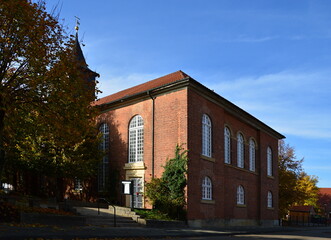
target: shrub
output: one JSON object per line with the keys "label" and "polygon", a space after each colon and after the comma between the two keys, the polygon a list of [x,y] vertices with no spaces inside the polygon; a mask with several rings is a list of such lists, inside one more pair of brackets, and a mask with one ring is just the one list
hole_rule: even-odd
{"label": "shrub", "polygon": [[185,192],[184,190],[187,184],[186,178],[187,166],[187,150],[185,150],[180,146],[177,145],[175,151],[175,157],[167,161],[166,165],[164,166],[164,170],[165,169],[161,178],[154,178],[150,182],[146,184],[146,196],[152,201],[154,208],[167,215],[172,218],[179,219],[185,219],[186,215],[184,208],[186,204],[185,197]]}
{"label": "shrub", "polygon": [[20,215],[18,209],[14,206],[6,202],[0,202],[0,222],[19,222],[20,218]]}

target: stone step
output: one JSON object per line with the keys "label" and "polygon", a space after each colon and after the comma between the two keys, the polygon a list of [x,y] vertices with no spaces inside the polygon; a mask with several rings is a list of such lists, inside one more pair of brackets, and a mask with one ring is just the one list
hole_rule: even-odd
{"label": "stone step", "polygon": [[[89,225],[102,226],[106,226],[113,227],[114,225],[114,219],[106,218],[91,217],[87,217],[86,220],[86,224]],[[127,218],[116,218],[116,227],[141,227],[143,226],[139,224],[131,219]]]}
{"label": "stone step", "polygon": [[[134,212],[131,212],[131,209],[129,208],[117,207],[115,208],[116,214],[117,216],[130,217],[134,219],[136,219],[141,217]],[[85,215],[94,216],[98,215],[98,208],[82,207],[74,207],[74,210],[75,208],[78,214]],[[113,207],[110,206],[108,209],[102,208],[99,209],[99,215],[102,216],[107,216],[110,214],[114,214],[114,210]]]}
{"label": "stone step", "polygon": [[[75,207],[77,213],[86,218],[86,224],[90,225],[107,226],[114,226],[114,218],[113,211],[109,211],[109,209],[99,209],[99,213],[97,208],[83,207]],[[129,215],[131,214],[127,213],[125,214],[119,210],[120,214],[116,214],[116,226],[119,227],[140,227],[144,226],[138,223],[137,224],[137,219],[139,217],[134,214]],[[133,218],[137,218],[134,221]],[[124,215],[126,216],[121,216]]]}

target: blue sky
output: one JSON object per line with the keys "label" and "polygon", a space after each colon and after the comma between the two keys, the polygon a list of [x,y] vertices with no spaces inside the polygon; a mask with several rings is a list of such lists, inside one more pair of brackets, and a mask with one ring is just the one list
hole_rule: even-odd
{"label": "blue sky", "polygon": [[50,10],[57,5],[69,33],[74,33],[75,15],[80,18],[79,38],[85,45],[83,51],[90,68],[101,75],[99,87],[103,92],[100,97],[108,95],[118,91],[181,69],[198,81],[247,111],[287,137],[285,141],[295,148],[298,159],[304,158],[304,169],[308,174],[318,176],[319,180],[318,187],[331,187],[331,106],[331,1],[327,0],[200,0],[97,0],[93,1],[81,0],[48,0],[47,5]]}

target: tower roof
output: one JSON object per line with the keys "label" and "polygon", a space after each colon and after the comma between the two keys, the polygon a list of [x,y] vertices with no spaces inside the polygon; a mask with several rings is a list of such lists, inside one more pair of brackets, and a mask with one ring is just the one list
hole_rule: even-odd
{"label": "tower roof", "polygon": [[88,81],[95,81],[96,76],[97,77],[99,77],[101,76],[97,73],[88,68],[88,64],[87,64],[82,50],[78,39],[78,28],[76,28],[76,32],[74,49],[73,54],[74,52],[74,57],[77,61],[79,63],[79,67],[85,72],[88,74]]}
{"label": "tower roof", "polygon": [[82,67],[86,67],[86,69],[88,65],[87,64],[81,48],[78,38],[78,32],[76,32],[75,40],[74,53],[76,58],[82,65]]}

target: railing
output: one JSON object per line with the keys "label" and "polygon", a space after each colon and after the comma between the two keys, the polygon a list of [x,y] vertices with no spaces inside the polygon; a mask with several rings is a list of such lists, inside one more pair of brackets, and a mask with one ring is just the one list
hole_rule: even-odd
{"label": "railing", "polygon": [[98,215],[100,215],[100,201],[102,201],[113,207],[114,212],[113,216],[114,214],[114,221],[113,219],[114,225],[115,228],[116,226],[116,210],[115,206],[111,204],[104,198],[100,198],[97,200],[98,206]]}

